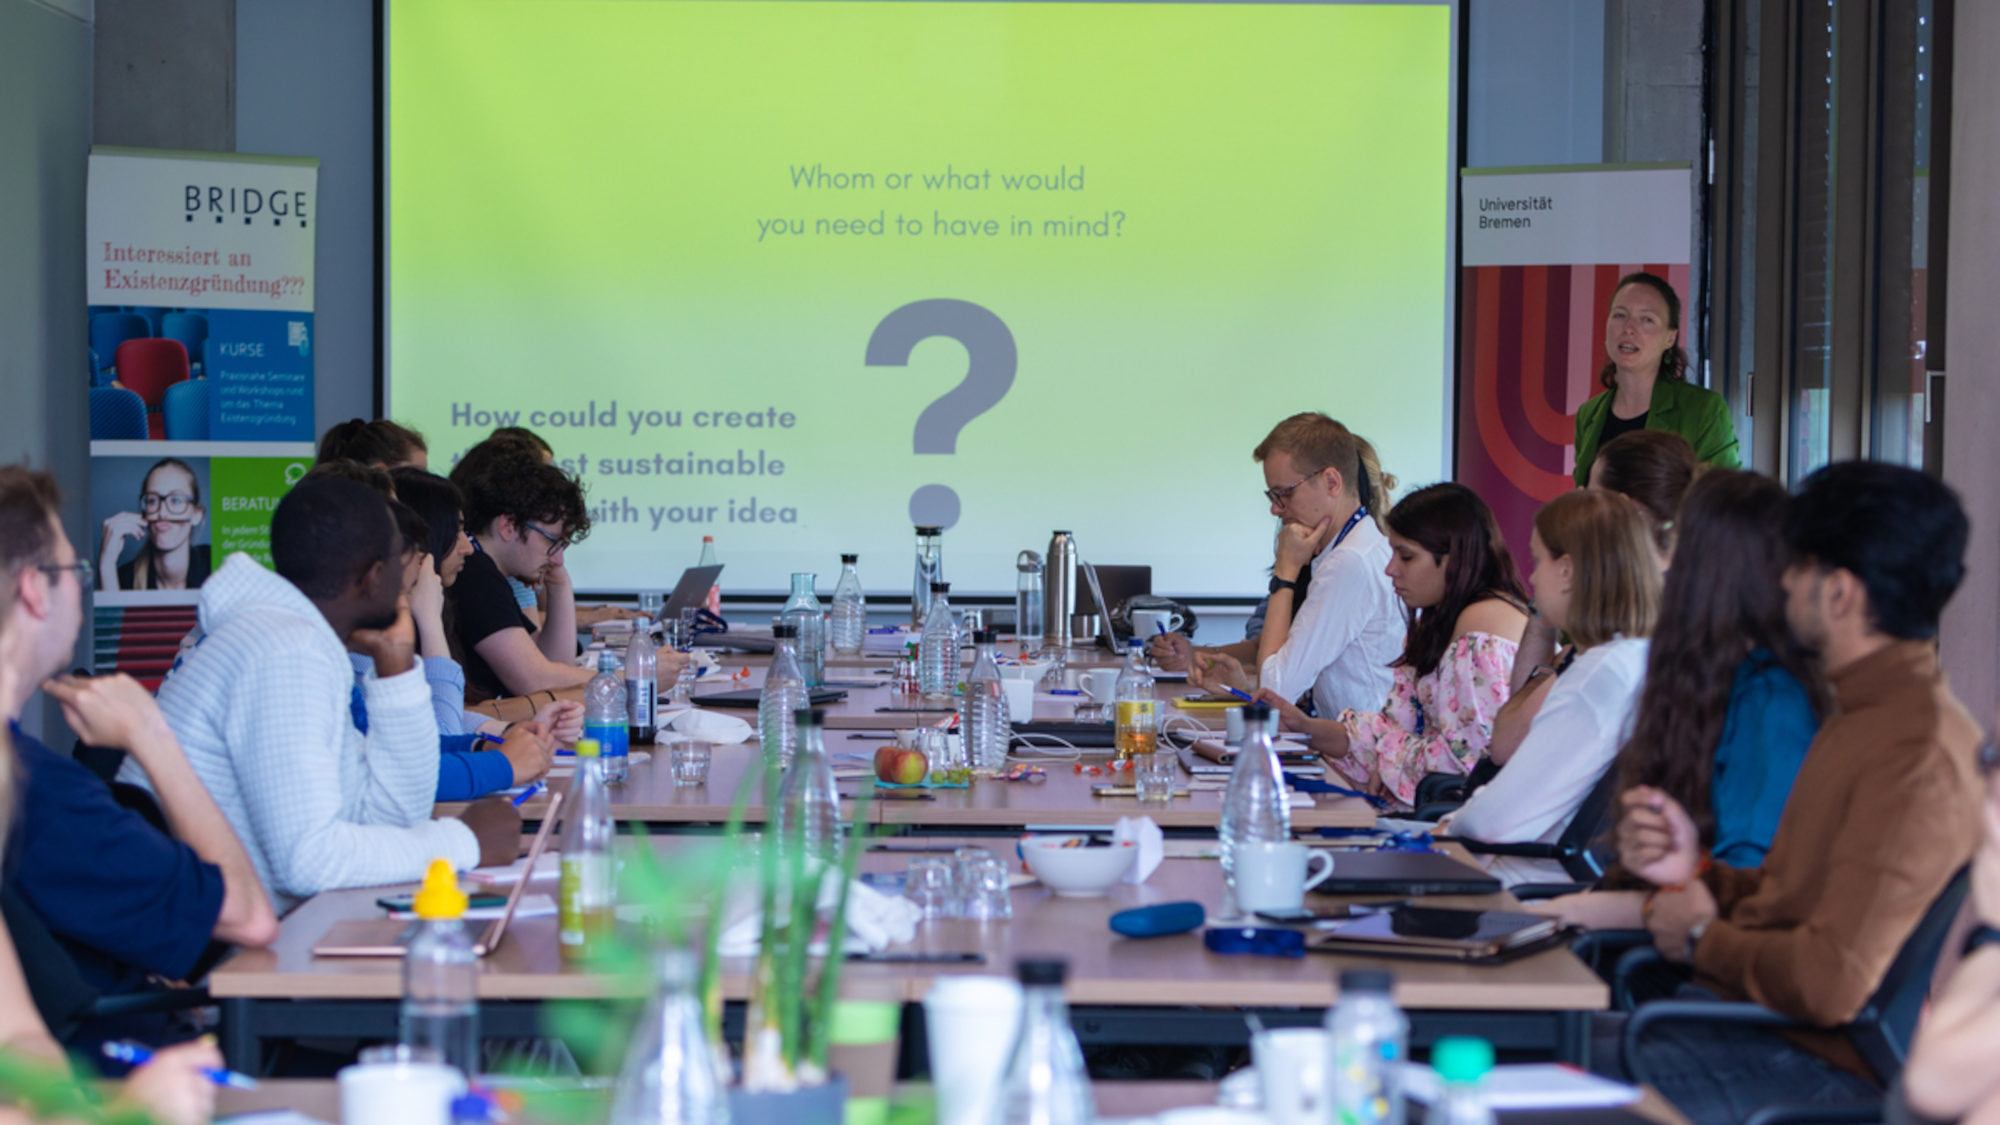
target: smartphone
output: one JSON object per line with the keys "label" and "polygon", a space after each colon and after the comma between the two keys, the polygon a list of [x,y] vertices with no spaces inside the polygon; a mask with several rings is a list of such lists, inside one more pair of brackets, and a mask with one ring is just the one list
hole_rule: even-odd
{"label": "smartphone", "polygon": [[[411,912],[414,908],[414,893],[386,896],[376,899],[376,906],[392,912]],[[468,899],[468,909],[504,906],[508,896],[499,894],[473,894]]]}
{"label": "smartphone", "polygon": [[1347,920],[1390,911],[1408,905],[1407,899],[1393,902],[1370,904],[1346,904],[1315,909],[1302,907],[1283,910],[1255,911],[1257,917],[1269,921],[1284,924],[1301,924],[1314,922]]}

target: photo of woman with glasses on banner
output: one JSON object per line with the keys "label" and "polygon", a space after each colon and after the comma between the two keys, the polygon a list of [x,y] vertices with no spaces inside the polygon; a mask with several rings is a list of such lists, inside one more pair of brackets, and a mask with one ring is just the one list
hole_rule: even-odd
{"label": "photo of woman with glasses on banner", "polygon": [[[211,550],[207,540],[207,511],[203,503],[206,462],[198,469],[188,461],[170,457],[156,460],[137,483],[135,507],[104,516],[98,563],[101,591],[176,591],[197,589],[211,573]],[[129,464],[134,471],[140,463],[99,459],[95,471],[116,476]],[[99,497],[133,495],[118,487],[115,478],[98,491]]]}

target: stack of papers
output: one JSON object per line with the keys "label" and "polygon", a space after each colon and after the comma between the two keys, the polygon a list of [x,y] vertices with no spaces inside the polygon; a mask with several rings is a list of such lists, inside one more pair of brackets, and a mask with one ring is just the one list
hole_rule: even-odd
{"label": "stack of papers", "polygon": [[[1481,1092],[1493,1110],[1574,1109],[1616,1107],[1638,1102],[1642,1092],[1636,1087],[1602,1078],[1561,1063],[1499,1065],[1493,1068],[1479,1083]],[[1406,1096],[1427,1105],[1442,1097],[1442,1084],[1435,1070],[1424,1064],[1404,1063],[1403,1085]]]}

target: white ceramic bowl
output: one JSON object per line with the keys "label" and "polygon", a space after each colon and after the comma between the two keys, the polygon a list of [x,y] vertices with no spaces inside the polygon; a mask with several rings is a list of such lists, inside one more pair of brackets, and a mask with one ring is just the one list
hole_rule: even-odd
{"label": "white ceramic bowl", "polygon": [[1022,838],[1020,847],[1025,866],[1058,896],[1083,898],[1101,896],[1123,879],[1136,860],[1137,850],[1132,843],[1114,844],[1109,847],[1065,846],[1066,842],[1084,840],[1088,837],[1064,835],[1030,835]]}

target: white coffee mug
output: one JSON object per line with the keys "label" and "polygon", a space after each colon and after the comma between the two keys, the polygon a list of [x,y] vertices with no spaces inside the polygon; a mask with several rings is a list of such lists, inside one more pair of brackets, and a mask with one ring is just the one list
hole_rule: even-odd
{"label": "white coffee mug", "polygon": [[457,1069],[434,1061],[353,1064],[340,1070],[337,1076],[343,1125],[450,1125],[450,1102],[466,1090],[465,1078]]}
{"label": "white coffee mug", "polygon": [[1010,722],[1021,723],[1032,721],[1037,682],[1029,679],[1002,679],[1002,688],[1007,702]]}
{"label": "white coffee mug", "polygon": [[1172,633],[1180,631],[1184,624],[1184,619],[1176,611],[1160,609],[1135,609],[1129,613],[1134,635],[1141,639],[1148,639],[1163,633]]}
{"label": "white coffee mug", "polygon": [[1264,1113],[1271,1125],[1323,1125],[1332,1118],[1327,1086],[1329,1045],[1324,1028],[1274,1028],[1252,1037],[1253,1060],[1262,1092]]}
{"label": "white coffee mug", "polygon": [[995,1049],[995,1044],[1012,1042],[1021,1018],[1022,996],[1018,983],[1002,976],[966,976],[938,977],[924,999],[932,1082],[937,1102],[937,1125],[982,1125],[989,1118],[1007,1059],[1006,1049]]}
{"label": "white coffee mug", "polygon": [[1098,703],[1111,703],[1114,699],[1117,680],[1121,670],[1117,668],[1097,668],[1078,672],[1077,687],[1092,701]]}
{"label": "white coffee mug", "polygon": [[1293,842],[1252,841],[1238,845],[1233,862],[1237,902],[1243,912],[1295,910],[1302,907],[1304,892],[1331,876],[1335,861],[1330,853]]}

